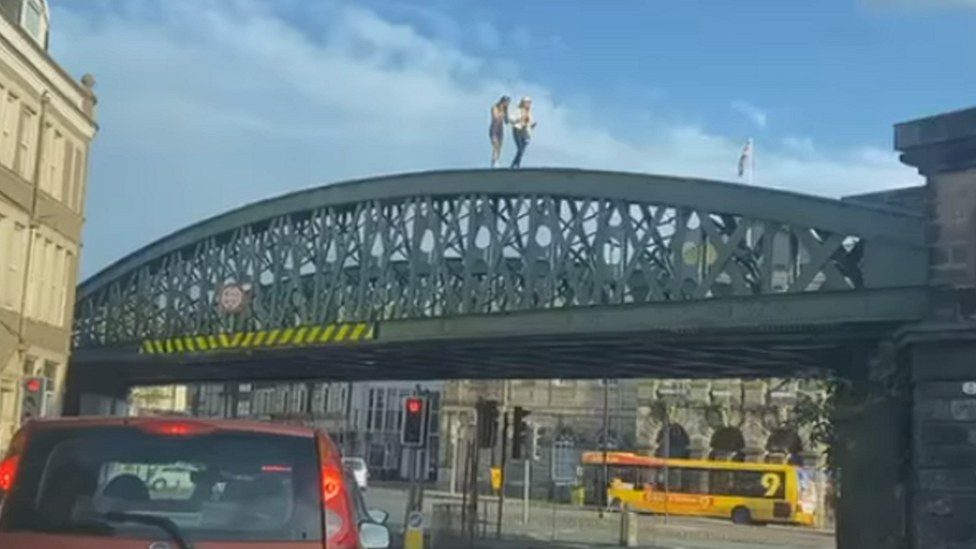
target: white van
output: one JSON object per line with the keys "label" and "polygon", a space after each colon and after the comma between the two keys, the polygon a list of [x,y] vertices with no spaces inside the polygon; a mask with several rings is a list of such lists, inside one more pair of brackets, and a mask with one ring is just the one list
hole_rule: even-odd
{"label": "white van", "polygon": [[367,487],[369,475],[368,468],[364,459],[357,457],[344,457],[342,460],[343,467],[351,473],[360,489],[360,490],[365,491]]}

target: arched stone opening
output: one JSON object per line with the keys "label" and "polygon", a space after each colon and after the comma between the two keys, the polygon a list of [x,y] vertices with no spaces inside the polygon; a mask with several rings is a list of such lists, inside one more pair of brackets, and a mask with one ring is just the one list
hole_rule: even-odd
{"label": "arched stone opening", "polygon": [[690,456],[690,438],[686,430],[679,424],[669,424],[669,435],[665,439],[665,428],[659,430],[656,440],[657,447],[655,453],[655,457],[666,457],[688,459]]}
{"label": "arched stone opening", "polygon": [[725,461],[735,461],[740,462],[745,461],[745,439],[740,429],[730,426],[726,426],[718,429],[714,432],[710,440],[710,450],[708,456],[708,460]]}
{"label": "arched stone opening", "polygon": [[803,459],[802,454],[804,447],[802,439],[794,428],[780,428],[773,431],[767,439],[765,461],[769,463],[784,463],[801,466],[803,465]]}

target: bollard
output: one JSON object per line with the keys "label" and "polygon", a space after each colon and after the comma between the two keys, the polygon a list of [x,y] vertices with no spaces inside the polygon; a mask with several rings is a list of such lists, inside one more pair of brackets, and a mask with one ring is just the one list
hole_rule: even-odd
{"label": "bollard", "polygon": [[621,518],[620,527],[620,537],[619,542],[622,547],[637,547],[637,518],[635,513],[631,509],[629,504],[623,504],[620,513]]}
{"label": "bollard", "polygon": [[418,511],[413,511],[408,515],[404,539],[404,549],[424,549],[424,527],[425,527],[423,514]]}

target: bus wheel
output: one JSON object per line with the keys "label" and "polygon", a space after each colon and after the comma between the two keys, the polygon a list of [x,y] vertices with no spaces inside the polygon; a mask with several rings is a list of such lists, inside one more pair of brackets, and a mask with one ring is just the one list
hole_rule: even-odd
{"label": "bus wheel", "polygon": [[748,508],[744,507],[736,507],[732,512],[731,519],[734,524],[738,524],[747,525],[752,523],[751,513]]}
{"label": "bus wheel", "polygon": [[612,498],[609,503],[609,510],[615,512],[619,512],[622,507],[621,501],[617,498]]}

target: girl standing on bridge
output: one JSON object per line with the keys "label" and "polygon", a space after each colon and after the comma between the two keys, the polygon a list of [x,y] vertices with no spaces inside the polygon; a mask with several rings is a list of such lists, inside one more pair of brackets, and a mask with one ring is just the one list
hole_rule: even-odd
{"label": "girl standing on bridge", "polygon": [[492,145],[492,168],[498,167],[498,163],[502,147],[504,135],[504,124],[509,123],[508,114],[508,109],[510,102],[510,97],[505,95],[491,108],[491,120],[490,124],[489,135]]}
{"label": "girl standing on bridge", "polygon": [[525,151],[531,139],[532,132],[536,125],[531,110],[532,102],[530,97],[523,97],[520,102],[515,114],[511,122],[513,129],[513,136],[516,143],[517,151],[515,156],[511,165],[512,168],[520,168],[522,159]]}

